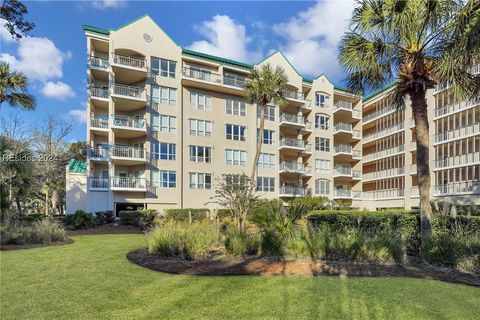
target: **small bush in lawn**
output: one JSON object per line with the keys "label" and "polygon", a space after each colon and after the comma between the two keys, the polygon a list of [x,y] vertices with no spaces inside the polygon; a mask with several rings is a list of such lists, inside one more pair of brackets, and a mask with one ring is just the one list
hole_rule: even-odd
{"label": "small bush in lawn", "polygon": [[144,229],[149,229],[153,227],[154,221],[158,214],[157,210],[151,209],[143,209],[145,210],[131,211],[123,211],[119,212],[120,220],[122,224],[135,226]]}
{"label": "small bush in lawn", "polygon": [[148,251],[152,254],[157,254],[161,256],[168,257],[179,256],[182,252],[182,245],[183,231],[176,225],[172,223],[167,223],[163,225],[152,230],[147,236]]}
{"label": "small bush in lawn", "polygon": [[238,257],[244,255],[256,255],[259,250],[259,245],[260,245],[258,237],[256,234],[249,234],[245,232],[240,231],[236,228],[229,227],[231,228],[227,228],[225,232],[224,243],[225,250],[227,254]]}
{"label": "small bush in lawn", "polygon": [[13,223],[5,225],[1,225],[0,230],[0,239],[2,244],[48,244],[52,242],[62,241],[66,240],[66,233],[62,226],[56,221],[52,219],[44,219],[30,223]]}
{"label": "small bush in lawn", "polygon": [[184,248],[184,254],[186,259],[197,260],[203,260],[208,259],[211,255],[211,250],[220,245],[219,238],[219,234],[216,227],[212,224],[204,223],[196,223],[185,229]]}
{"label": "small bush in lawn", "polygon": [[71,230],[82,229],[87,229],[95,227],[97,224],[97,220],[95,216],[82,210],[78,210],[72,215],[66,215],[64,219],[64,224],[66,228]]}
{"label": "small bush in lawn", "polygon": [[307,242],[305,240],[303,235],[299,234],[296,234],[286,239],[285,248],[285,252],[286,256],[290,257],[301,258],[310,258],[309,250]]}

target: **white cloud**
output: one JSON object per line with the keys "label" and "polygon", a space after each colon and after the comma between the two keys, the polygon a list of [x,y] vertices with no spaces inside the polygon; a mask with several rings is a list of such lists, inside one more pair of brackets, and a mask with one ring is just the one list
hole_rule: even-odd
{"label": "white cloud", "polygon": [[94,1],[92,2],[92,6],[97,9],[114,9],[126,7],[127,3],[125,0],[100,0],[98,1]]}
{"label": "white cloud", "polygon": [[251,38],[247,36],[245,26],[237,23],[227,15],[216,15],[211,20],[203,21],[200,25],[196,27],[197,31],[207,39],[193,42],[188,48],[198,51],[210,54],[241,61],[250,62],[257,61],[261,56],[261,52],[257,50],[255,51],[250,51],[247,47],[251,40]]}
{"label": "white cloud", "polygon": [[44,95],[51,98],[59,100],[64,100],[75,96],[74,92],[70,86],[60,81],[55,82],[49,81],[43,86],[41,90]]}
{"label": "white cloud", "polygon": [[87,113],[85,109],[72,109],[74,110],[70,110],[67,115],[69,119],[78,123],[79,123],[83,124],[87,122]]}
{"label": "white cloud", "polygon": [[0,44],[1,42],[8,43],[15,42],[15,39],[13,39],[9,31],[7,30],[2,22],[0,22]]}
{"label": "white cloud", "polygon": [[284,38],[285,42],[281,47],[282,51],[300,73],[311,75],[317,75],[324,73],[333,77],[337,77],[341,74],[337,62],[337,49],[339,41],[347,28],[355,2],[354,0],[344,0],[342,1],[319,1],[311,7],[299,13],[287,22],[274,25],[273,29],[279,35]]}
{"label": "white cloud", "polygon": [[71,53],[59,50],[51,40],[47,38],[29,37],[23,37],[20,41],[18,49],[18,58],[12,55],[6,53],[0,54],[0,60],[4,61],[10,64],[11,68],[25,73],[29,79],[45,82],[51,79],[58,79],[63,76],[62,67],[65,60],[71,58]]}

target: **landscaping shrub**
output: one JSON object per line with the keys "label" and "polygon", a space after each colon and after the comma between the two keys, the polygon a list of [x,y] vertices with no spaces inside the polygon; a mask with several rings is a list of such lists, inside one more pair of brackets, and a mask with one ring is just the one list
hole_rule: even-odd
{"label": "landscaping shrub", "polygon": [[158,214],[157,210],[151,209],[143,209],[145,210],[131,211],[120,211],[119,214],[120,220],[122,224],[135,226],[144,229],[148,229],[152,227],[155,218]]}
{"label": "landscaping shrub", "polygon": [[328,197],[322,196],[306,196],[306,197],[294,199],[291,203],[301,205],[299,204],[305,205],[308,209],[308,211],[319,210],[325,210],[332,209],[332,202]]}
{"label": "landscaping shrub", "polygon": [[49,244],[53,242],[62,241],[66,240],[66,233],[62,226],[56,221],[52,219],[44,219],[30,223],[13,223],[5,225],[1,225],[0,230],[0,236],[1,244]]}
{"label": "landscaping shrub", "polygon": [[212,251],[221,245],[219,234],[215,225],[203,222],[190,225],[179,224],[171,222],[168,222],[163,225],[157,227],[150,232],[147,236],[148,249],[151,254],[157,254],[166,257],[178,256],[190,260],[204,260],[212,257]]}
{"label": "landscaping shrub", "polygon": [[192,222],[197,222],[202,220],[206,218],[209,211],[207,208],[201,208],[197,209],[193,208],[187,208],[185,209],[167,209],[166,212],[166,218],[167,220],[171,220],[179,222],[189,222],[189,214],[191,214]]}
{"label": "landscaping shrub", "polygon": [[70,230],[85,229],[94,228],[97,224],[97,220],[95,216],[82,210],[77,210],[74,214],[70,215],[66,215],[63,222],[66,228]]}
{"label": "landscaping shrub", "polygon": [[41,220],[47,216],[45,214],[41,214],[37,213],[35,214],[19,214],[14,216],[15,219],[22,222],[33,223],[34,221],[38,221]]}
{"label": "landscaping shrub", "polygon": [[226,253],[233,256],[252,255],[256,255],[259,250],[259,245],[260,245],[258,237],[254,234],[250,234],[245,232],[240,231],[235,228],[228,228],[225,230],[224,245]]}
{"label": "landscaping shrub", "polygon": [[217,212],[217,218],[220,220],[224,220],[226,218],[233,218],[234,216],[235,215],[233,210],[229,209],[218,209]]}
{"label": "landscaping shrub", "polygon": [[97,224],[99,225],[103,225],[108,223],[112,223],[115,221],[115,217],[114,216],[113,211],[101,211],[99,212],[95,212],[95,215],[97,220]]}

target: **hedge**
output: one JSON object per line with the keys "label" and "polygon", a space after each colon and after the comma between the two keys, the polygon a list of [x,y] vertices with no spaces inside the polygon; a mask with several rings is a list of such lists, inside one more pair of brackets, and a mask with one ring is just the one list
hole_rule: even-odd
{"label": "hedge", "polygon": [[206,218],[208,213],[209,213],[209,209],[205,208],[187,208],[183,209],[167,209],[165,212],[166,219],[169,220],[184,222],[189,222],[189,212],[190,212],[192,220],[192,222],[195,222],[200,221]]}
{"label": "hedge", "polygon": [[143,229],[152,228],[154,220],[158,213],[155,209],[145,209],[144,210],[132,211],[120,211],[119,213],[120,221],[122,224],[135,226]]}

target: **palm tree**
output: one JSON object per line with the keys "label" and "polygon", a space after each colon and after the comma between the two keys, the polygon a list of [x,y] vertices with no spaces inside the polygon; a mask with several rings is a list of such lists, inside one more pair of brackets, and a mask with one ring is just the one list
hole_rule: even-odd
{"label": "palm tree", "polygon": [[410,99],[416,131],[417,153],[417,172],[420,197],[422,239],[424,244],[431,235],[430,176],[429,159],[429,132],[426,91],[438,85],[449,85],[456,99],[462,99],[474,96],[480,92],[480,77],[469,72],[471,66],[480,63],[480,0],[471,0],[466,3],[452,0],[415,0],[407,1],[385,0],[368,0],[360,2],[353,12],[350,29],[341,40],[339,48],[339,61],[348,75],[347,80],[349,89],[360,93],[381,88],[396,80],[391,96],[392,101],[399,107],[404,107],[406,97]]}
{"label": "palm tree", "polygon": [[26,110],[31,110],[35,108],[36,103],[35,98],[31,95],[27,93],[27,89],[28,79],[23,73],[15,71],[10,71],[9,64],[2,62],[0,64],[0,108],[4,101],[5,102],[12,106],[20,106]]}
{"label": "palm tree", "polygon": [[275,71],[271,65],[267,63],[258,68],[254,68],[249,75],[249,80],[246,84],[245,87],[248,103],[255,103],[261,107],[260,112],[260,122],[257,137],[256,153],[252,167],[252,171],[250,181],[252,189],[255,182],[255,178],[261,150],[265,121],[265,113],[267,104],[272,103],[279,105],[283,105],[287,102],[283,96],[283,91],[287,88],[288,79],[282,67],[277,66]]}

